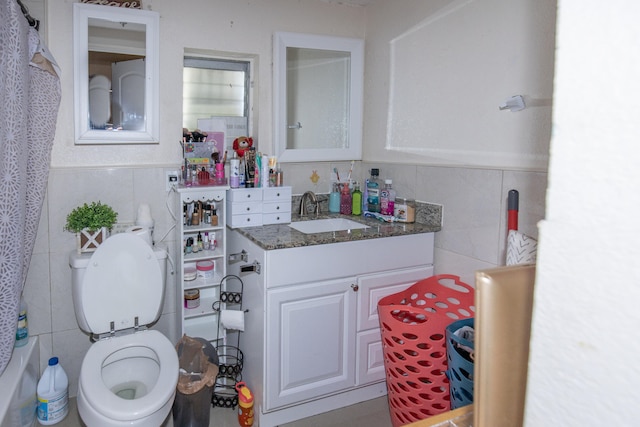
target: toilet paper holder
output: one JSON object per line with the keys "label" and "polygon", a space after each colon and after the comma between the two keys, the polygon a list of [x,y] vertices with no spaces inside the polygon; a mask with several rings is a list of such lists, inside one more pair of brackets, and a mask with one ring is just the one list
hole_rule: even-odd
{"label": "toilet paper holder", "polygon": [[228,255],[228,261],[231,263],[242,261],[247,262],[248,260],[248,253],[244,248],[241,252],[233,254]]}
{"label": "toilet paper holder", "polygon": [[240,272],[243,273],[251,272],[255,272],[258,274],[262,273],[261,272],[261,267],[260,263],[256,260],[253,260],[255,261],[251,264],[244,265],[240,267]]}

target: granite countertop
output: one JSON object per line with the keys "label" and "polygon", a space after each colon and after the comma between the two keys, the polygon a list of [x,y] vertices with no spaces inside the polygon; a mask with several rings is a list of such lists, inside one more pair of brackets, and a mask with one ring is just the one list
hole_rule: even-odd
{"label": "granite countertop", "polygon": [[292,222],[329,218],[346,218],[369,226],[370,228],[308,234],[303,233],[292,228],[287,224],[279,224],[233,229],[265,250],[281,249],[362,240],[434,232],[440,231],[442,214],[441,206],[428,204],[418,206],[416,213],[416,223],[402,223],[398,222],[388,223],[375,218],[335,214],[312,214],[301,217],[297,215],[292,215]]}

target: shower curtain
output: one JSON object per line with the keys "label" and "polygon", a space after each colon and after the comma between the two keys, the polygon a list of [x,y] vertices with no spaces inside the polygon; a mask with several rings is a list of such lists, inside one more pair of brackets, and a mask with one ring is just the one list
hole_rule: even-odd
{"label": "shower curtain", "polygon": [[14,345],[20,296],[24,286],[38,227],[48,177],[51,152],[60,100],[59,73],[54,59],[41,41],[37,30],[29,25],[16,0],[0,0],[0,376],[11,358]]}

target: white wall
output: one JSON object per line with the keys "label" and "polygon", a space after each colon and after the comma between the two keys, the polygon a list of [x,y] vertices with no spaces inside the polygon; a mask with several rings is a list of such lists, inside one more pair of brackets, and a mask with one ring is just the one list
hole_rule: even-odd
{"label": "white wall", "polygon": [[[367,22],[365,105],[365,160],[372,161],[491,167],[503,169],[546,170],[550,135],[555,13],[555,0],[485,0],[481,1],[459,0],[439,1],[403,0],[399,1],[378,1],[368,9]],[[498,107],[508,98],[519,93],[524,96],[528,108],[518,112],[500,111]]]}
{"label": "white wall", "polygon": [[637,1],[559,0],[553,125],[554,133],[551,145],[547,215],[541,226],[526,414],[526,426],[635,426],[640,418],[640,367],[637,362],[640,346],[638,338],[640,288],[640,247],[637,242],[640,231],[637,214],[640,203],[640,119],[640,103],[637,95],[640,91],[640,52],[638,48],[640,5]]}
{"label": "white wall", "polygon": [[271,70],[272,34],[276,31],[285,31],[330,34],[353,37],[364,37],[364,14],[362,8],[350,7],[310,0],[293,1],[281,0],[242,2],[231,0],[191,0],[187,1],[149,0],[143,2],[144,8],[160,12],[160,130],[161,140],[159,145],[99,146],[75,146],[73,133],[72,0],[48,0],[46,4],[49,27],[49,46],[62,70],[62,100],[52,155],[52,167],[63,167],[154,165],[179,165],[182,154],[178,143],[182,138],[182,68],[185,48],[207,52],[231,53],[255,59],[256,65],[254,76],[254,121],[253,136],[261,151],[273,154],[272,137],[272,74]]}

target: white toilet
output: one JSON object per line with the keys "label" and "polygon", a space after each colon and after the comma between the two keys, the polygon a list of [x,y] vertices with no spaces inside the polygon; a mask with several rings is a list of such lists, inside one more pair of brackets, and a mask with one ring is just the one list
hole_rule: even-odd
{"label": "white toilet", "polygon": [[168,416],[174,400],[179,372],[178,356],[172,343],[160,332],[147,329],[161,314],[166,274],[166,251],[153,249],[138,235],[121,232],[106,239],[91,256],[74,252],[70,254],[70,265],[72,269],[72,292],[76,318],[81,329],[91,334],[96,341],[88,350],[81,367],[77,399],[78,412],[87,426],[160,426]]}

